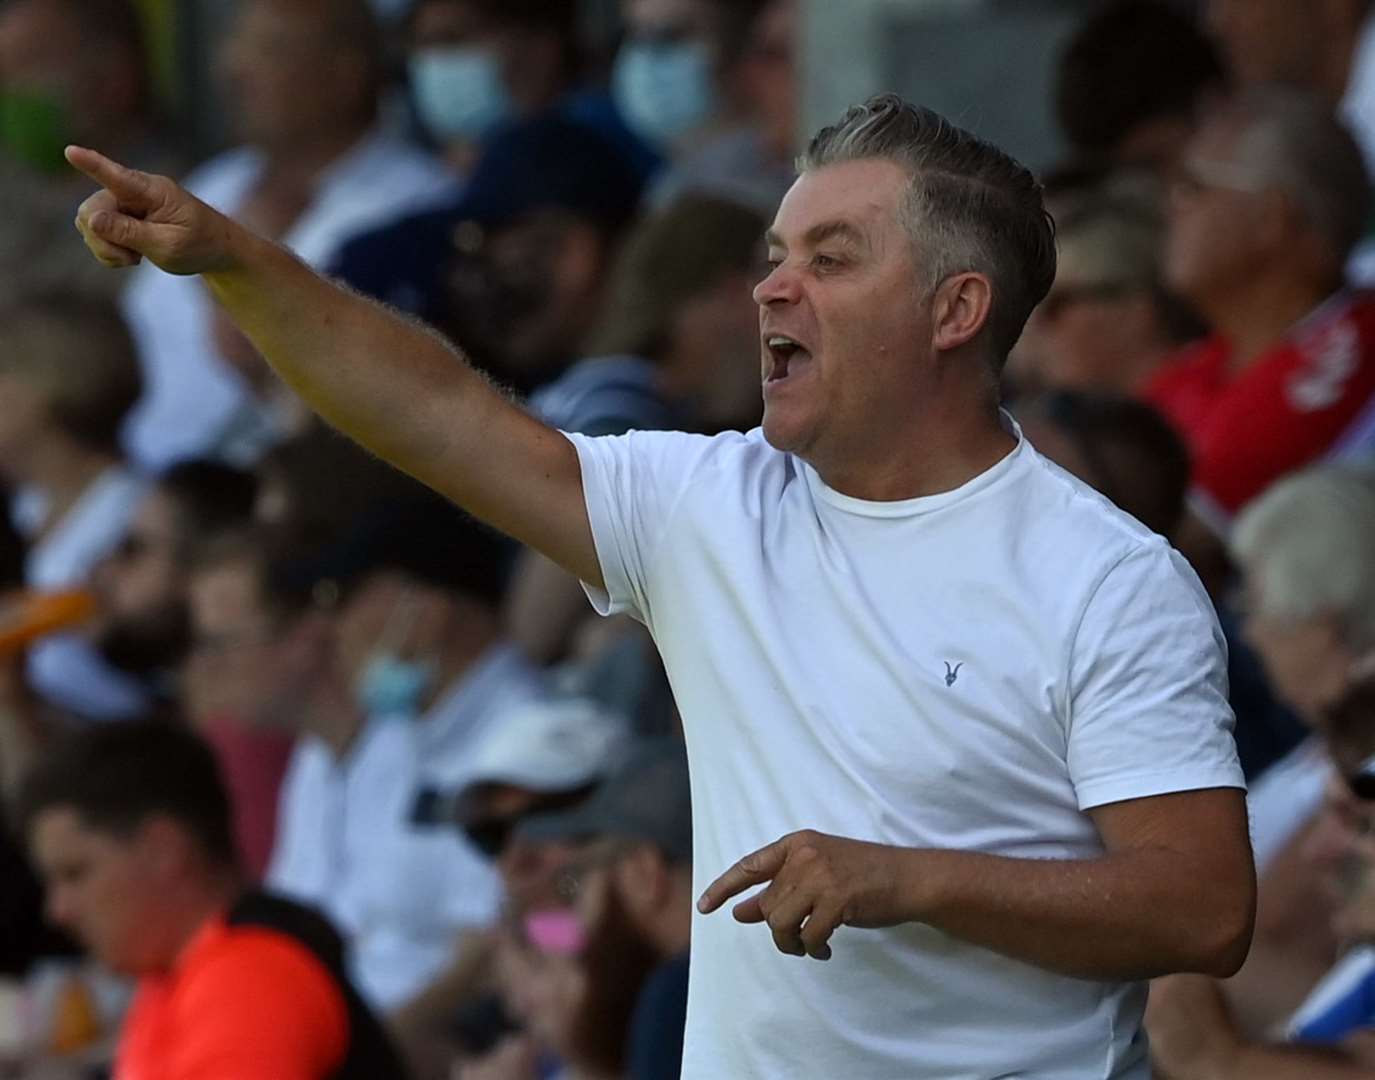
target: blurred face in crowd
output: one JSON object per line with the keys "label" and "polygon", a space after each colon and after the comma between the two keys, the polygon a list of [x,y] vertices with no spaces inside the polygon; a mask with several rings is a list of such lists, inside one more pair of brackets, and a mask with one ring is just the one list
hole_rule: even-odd
{"label": "blurred face in crowd", "polygon": [[1243,628],[1246,639],[1261,657],[1268,678],[1278,696],[1311,724],[1319,723],[1325,710],[1335,704],[1347,690],[1355,656],[1348,646],[1339,620],[1335,615],[1323,613],[1300,618],[1273,614],[1267,611],[1260,590],[1248,579],[1247,612]]}
{"label": "blurred face in crowd", "polygon": [[0,89],[39,96],[51,110],[52,135],[70,138],[95,137],[96,132],[110,138],[109,124],[117,118],[134,114],[140,106],[139,59],[114,43],[107,42],[97,49],[81,31],[78,13],[61,0],[11,0],[0,8]]}
{"label": "blurred face in crowd", "polygon": [[283,627],[263,598],[258,567],[248,559],[233,559],[199,570],[190,578],[189,595],[194,640],[188,666],[186,693],[188,709],[197,720],[226,715],[248,725],[281,726],[287,722],[278,714],[292,711],[299,703]]}
{"label": "blurred face in crowd", "polygon": [[747,430],[757,425],[761,406],[760,389],[754,366],[757,352],[758,313],[750,297],[751,276],[732,272],[680,305],[671,318],[668,347],[657,359],[656,375],[661,393],[685,413],[694,425],[708,432],[732,428]]}
{"label": "blurred face in crowd", "polygon": [[182,551],[186,539],[180,516],[171,498],[157,488],[142,500],[117,551],[98,567],[91,582],[101,601],[101,614],[94,634],[101,650],[109,661],[126,670],[144,672],[175,665],[181,658],[189,642],[190,629]]}
{"label": "blurred face in crowd", "polygon": [[773,0],[763,11],[753,27],[750,40],[738,67],[744,98],[764,136],[768,148],[776,157],[786,159],[793,154],[797,138],[797,0]]}
{"label": "blurred face in crowd", "polygon": [[327,0],[251,0],[242,7],[219,57],[229,106],[239,138],[251,144],[289,148],[293,142],[307,142],[364,128],[370,120],[372,104],[367,60],[359,50],[348,47],[332,31]]}
{"label": "blurred face in crowd", "polygon": [[914,256],[912,239],[898,215],[910,181],[902,167],[880,159],[832,165],[802,174],[783,200],[768,236],[771,273],[755,287],[761,345],[765,435],[773,447],[794,452],[814,463],[843,459],[869,437],[883,438],[883,416],[893,414],[895,403],[911,399],[909,389],[931,337],[931,325]]}
{"label": "blurred face in crowd", "polygon": [[627,36],[634,38],[665,40],[696,39],[709,42],[718,25],[718,13],[714,0],[623,0],[622,11]]}
{"label": "blurred face in crowd", "polygon": [[22,483],[28,479],[31,459],[43,434],[53,428],[48,398],[34,381],[19,371],[9,370],[0,367],[0,401],[4,401],[4,408],[0,410],[0,471],[11,482]]}
{"label": "blurred face in crowd", "polygon": [[90,826],[75,809],[56,805],[37,814],[29,838],[35,861],[45,882],[48,918],[83,943],[98,961],[117,973],[139,974],[164,968],[171,960],[176,943],[166,940],[170,922],[162,917],[191,857],[192,844],[183,830],[168,818],[150,817],[127,837]]}
{"label": "blurred face in crowd", "polygon": [[1167,347],[1154,298],[1146,288],[1108,283],[1067,280],[1060,275],[1046,298],[1034,311],[1018,346],[1019,358],[1029,363],[1041,382],[1050,387],[1090,391],[1131,393],[1141,373],[1141,353],[1159,354]]}
{"label": "blurred face in crowd", "polygon": [[1237,134],[1229,125],[1216,121],[1206,124],[1184,150],[1172,185],[1164,270],[1169,285],[1176,293],[1195,304],[1205,315],[1247,282],[1257,269],[1270,266],[1276,258],[1284,258],[1289,236],[1285,224],[1285,199],[1237,155]]}
{"label": "blurred face in crowd", "polygon": [[607,241],[599,227],[565,212],[550,209],[485,230],[476,228],[466,256],[456,263],[449,279],[449,296],[459,339],[466,342],[481,362],[520,387],[528,389],[554,374],[573,356],[594,315],[608,256]]}

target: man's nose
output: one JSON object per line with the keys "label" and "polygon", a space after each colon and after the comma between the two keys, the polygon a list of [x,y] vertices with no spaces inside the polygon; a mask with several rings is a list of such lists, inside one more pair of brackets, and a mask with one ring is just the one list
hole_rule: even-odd
{"label": "man's nose", "polygon": [[796,303],[800,295],[800,285],[797,273],[785,262],[772,267],[767,276],[757,284],[753,292],[754,301],[761,307],[784,303]]}
{"label": "man's nose", "polygon": [[49,886],[45,905],[48,921],[61,928],[71,928],[73,919],[73,907],[68,890],[58,886]]}

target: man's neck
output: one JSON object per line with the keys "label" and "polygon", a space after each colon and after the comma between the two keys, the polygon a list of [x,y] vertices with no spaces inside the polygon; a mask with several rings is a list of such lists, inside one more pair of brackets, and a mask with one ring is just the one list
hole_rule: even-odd
{"label": "man's neck", "polygon": [[238,873],[230,868],[213,872],[204,881],[186,885],[184,895],[177,898],[177,902],[161,913],[162,924],[167,933],[167,950],[164,970],[170,970],[209,920],[221,915],[229,908],[243,888],[243,882]]}
{"label": "man's neck", "polygon": [[367,126],[351,125],[314,133],[310,137],[264,144],[261,148],[266,156],[266,167],[263,174],[264,182],[274,182],[313,185],[319,177],[362,139],[368,130]]}
{"label": "man's neck", "polygon": [[1260,276],[1249,282],[1244,294],[1215,305],[1205,305],[1203,316],[1229,346],[1228,366],[1233,373],[1241,372],[1267,353],[1287,334],[1292,327],[1331,295],[1325,288],[1290,278]]}
{"label": "man's neck", "polygon": [[1016,438],[1002,427],[995,392],[990,388],[979,395],[933,387],[908,402],[909,408],[889,411],[906,414],[889,425],[877,418],[870,430],[827,460],[804,455],[829,487],[849,497],[878,502],[905,500],[955,490],[997,464],[1015,448]]}

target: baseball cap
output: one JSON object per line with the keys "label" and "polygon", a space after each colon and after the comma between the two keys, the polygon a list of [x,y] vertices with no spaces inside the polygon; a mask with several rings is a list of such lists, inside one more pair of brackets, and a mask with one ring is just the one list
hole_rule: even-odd
{"label": "baseball cap", "polygon": [[460,788],[453,794],[454,818],[463,824],[471,814],[471,795],[483,785],[502,784],[542,793],[570,791],[592,785],[610,773],[622,758],[630,738],[628,724],[621,716],[587,697],[549,697],[525,703],[494,720],[477,746]]}
{"label": "baseball cap", "polygon": [[643,740],[634,746],[623,761],[584,802],[567,811],[531,816],[517,824],[516,836],[529,841],[556,841],[581,840],[607,836],[639,840],[653,843],[673,862],[689,862],[692,850],[691,801],[686,748],[680,740],[668,737]]}
{"label": "baseball cap", "polygon": [[516,122],[493,134],[469,179],[463,196],[448,216],[456,220],[486,226],[502,225],[542,209],[561,209],[608,228],[619,228],[635,213],[641,192],[641,181],[622,150],[592,128],[547,111],[531,119]]}

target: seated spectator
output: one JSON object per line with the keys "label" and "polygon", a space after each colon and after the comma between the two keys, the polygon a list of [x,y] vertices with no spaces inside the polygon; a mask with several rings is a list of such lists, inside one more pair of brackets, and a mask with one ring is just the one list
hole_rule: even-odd
{"label": "seated spectator", "polygon": [[[127,330],[111,300],[46,292],[9,300],[0,316],[0,397],[5,403],[0,429],[0,469],[17,490],[9,512],[30,546],[25,565],[25,584],[29,589],[49,591],[86,585],[98,562],[118,548],[143,492],[143,483],[123,461],[119,448],[119,431],[141,390],[139,368]],[[47,703],[83,717],[105,719],[134,717],[149,706],[149,698],[139,681],[115,669],[84,639],[69,633],[46,637],[29,651],[26,669],[29,686]]]}
{"label": "seated spectator", "polygon": [[176,175],[181,171],[178,157],[164,140],[138,6],[133,0],[10,0],[0,8],[0,194],[6,209],[0,220],[0,283],[7,294],[16,288],[73,289],[111,296],[125,284],[121,278],[100,272],[70,244],[72,209],[88,192],[88,185],[64,163],[65,144],[99,145],[140,169]]}
{"label": "seated spectator", "polygon": [[1223,90],[1223,64],[1216,47],[1190,16],[1161,0],[1113,0],[1094,9],[1070,39],[1057,63],[1053,93],[1056,118],[1074,156],[1108,160],[1116,165],[1168,170],[1183,143],[1192,134],[1204,106]]}
{"label": "seated spectator", "polygon": [[626,34],[613,68],[613,94],[632,129],[671,160],[650,191],[650,204],[660,207],[691,191],[745,204],[770,220],[796,176],[794,160],[797,150],[797,0],[623,0],[622,9]]}
{"label": "seated spectator", "polygon": [[347,981],[340,941],[326,921],[306,908],[244,888],[235,861],[227,796],[208,746],[176,726],[136,722],[86,730],[58,748],[29,776],[21,801],[21,824],[46,882],[48,911],[110,969],[138,978],[138,991],[124,1026],[113,1074],[120,1080],[147,1076],[265,1078],[276,1080],[324,1080],[328,1077],[403,1077],[405,1072],[386,1036]]}
{"label": "seated spectator", "polygon": [[549,112],[496,134],[479,161],[462,197],[444,208],[410,217],[346,245],[333,270],[357,289],[420,317],[461,343],[474,362],[521,393],[526,393],[557,376],[573,359],[599,308],[604,278],[622,231],[636,209],[641,181],[614,146],[587,127]]}
{"label": "seated spectator", "polygon": [[549,109],[597,131],[621,149],[643,180],[659,165],[658,156],[629,131],[605,92],[580,86],[577,5],[571,0],[418,0],[409,16],[409,81],[417,114],[425,130],[434,138],[446,160],[464,175],[470,171],[485,140],[504,125],[530,119]]}
{"label": "seated spectator", "polygon": [[1158,187],[1148,176],[1117,174],[1063,199],[1064,206],[1056,212],[1057,274],[1049,294],[1034,311],[1014,352],[1012,373],[1019,385],[1114,394],[1137,394],[1169,353],[1200,336],[1201,326],[1184,305],[1164,288],[1162,268],[1165,228]]}
{"label": "seated spectator", "polygon": [[[1245,635],[1260,655],[1276,693],[1313,727],[1323,728],[1325,715],[1348,695],[1375,645],[1375,475],[1351,466],[1325,465],[1304,470],[1278,483],[1242,513],[1231,540],[1232,553],[1242,570],[1246,599]],[[1244,1031],[1259,1034],[1285,1018],[1332,962],[1338,944],[1332,931],[1332,899],[1314,874],[1304,850],[1319,822],[1324,790],[1333,773],[1330,755],[1314,736],[1253,782],[1248,800],[1260,887],[1255,938],[1246,966],[1227,986],[1228,998]]]}
{"label": "seated spectator", "polygon": [[1197,309],[1214,330],[1212,336],[1180,353],[1154,376],[1143,392],[1183,433],[1195,460],[1191,509],[1205,528],[1180,545],[1207,582],[1216,588],[1216,537],[1225,536],[1231,517],[1282,475],[1322,457],[1356,454],[1375,440],[1367,409],[1375,393],[1375,299],[1342,291],[1343,265],[1364,224],[1370,205],[1368,179],[1354,142],[1319,102],[1290,92],[1274,90],[1241,96],[1210,117],[1182,157],[1175,185],[1166,260],[1168,285]]}
{"label": "seated spectator", "polygon": [[[645,741],[586,802],[570,810],[528,818],[516,831],[527,843],[580,844],[579,852],[555,879],[562,906],[525,910],[525,934],[535,948],[577,958],[588,981],[587,1000],[566,1026],[568,1044],[554,1047],[574,1067],[585,1054],[609,1074],[636,1080],[668,1080],[681,1074],[682,1038],[687,1005],[688,947],[693,903],[691,801],[685,748],[677,739]],[[653,967],[647,971],[634,961],[648,958]]]}
{"label": "seated spectator", "polygon": [[[764,219],[748,208],[710,196],[688,195],[637,224],[613,267],[602,320],[587,342],[591,355],[532,396],[529,407],[545,421],[562,430],[601,435],[640,429],[684,428],[709,433],[730,429],[748,430],[758,424],[762,403],[758,370],[758,310],[750,294],[757,272]],[[573,647],[574,631],[590,614],[579,582],[540,554],[526,550],[519,556],[506,603],[508,630],[533,659],[543,664],[565,659]],[[598,688],[582,686],[583,691],[600,696]]]}
{"label": "seated spectator", "polygon": [[142,680],[154,701],[171,704],[179,698],[177,678],[192,641],[187,588],[195,547],[219,533],[247,526],[253,512],[256,484],[252,475],[215,462],[182,462],[161,475],[138,503],[125,535],[114,552],[93,570],[90,583],[99,603],[98,615],[85,631],[105,660],[119,670]]}
{"label": "seated spectator", "polygon": [[[627,725],[620,717],[586,700],[557,697],[532,701],[502,715],[481,737],[459,783],[451,788],[433,787],[422,790],[416,806],[415,819],[435,824],[462,826],[467,839],[496,865],[507,906],[524,906],[540,895],[557,869],[573,857],[575,845],[525,844],[516,834],[520,822],[533,815],[581,804],[621,758],[627,739]],[[497,934],[490,933],[469,942],[445,973],[392,1019],[413,1060],[446,1062],[457,1052],[483,1052],[510,1023],[490,993]]]}
{"label": "seated spectator", "polygon": [[1371,1037],[1375,1024],[1375,850],[1369,836],[1375,820],[1370,799],[1375,790],[1372,754],[1375,750],[1375,684],[1368,677],[1325,713],[1323,723],[1329,751],[1340,771],[1329,789],[1328,834],[1320,852],[1309,850],[1318,871],[1333,882],[1333,893],[1339,900],[1332,927],[1349,946],[1284,1025],[1284,1042],[1248,1037],[1228,1007],[1218,986],[1206,979],[1175,976],[1153,984],[1147,1017],[1155,1057],[1172,1078],[1253,1077],[1298,1080],[1364,1080],[1375,1077],[1375,1049]]}
{"label": "seated spectator", "polygon": [[[198,197],[287,245],[313,266],[327,263],[348,237],[451,196],[457,180],[439,161],[376,127],[382,75],[381,39],[365,0],[250,0],[237,8],[232,29],[220,48],[231,127],[242,144],[193,170],[185,183]],[[236,463],[247,464],[256,405],[235,375],[220,360],[210,298],[192,279],[170,276],[147,264],[134,272],[125,305],[145,367],[148,389],[126,437],[132,457],[153,470],[182,458],[237,452]],[[257,423],[261,442],[271,442],[271,422]]]}
{"label": "seated spectator", "polygon": [[496,607],[502,584],[502,550],[497,537],[440,498],[426,494],[407,503],[382,505],[300,572],[312,580],[335,582],[343,592],[335,622],[335,680],[353,693],[353,707],[337,719],[332,742],[306,730],[295,749],[281,795],[278,838],[266,881],[284,893],[318,905],[331,914],[349,939],[359,987],[367,999],[388,1012],[407,1004],[444,970],[463,934],[486,927],[496,916],[501,890],[495,873],[478,851],[445,826],[415,819],[420,791],[454,785],[472,761],[483,732],[513,708],[543,693],[539,674],[501,637]]}

